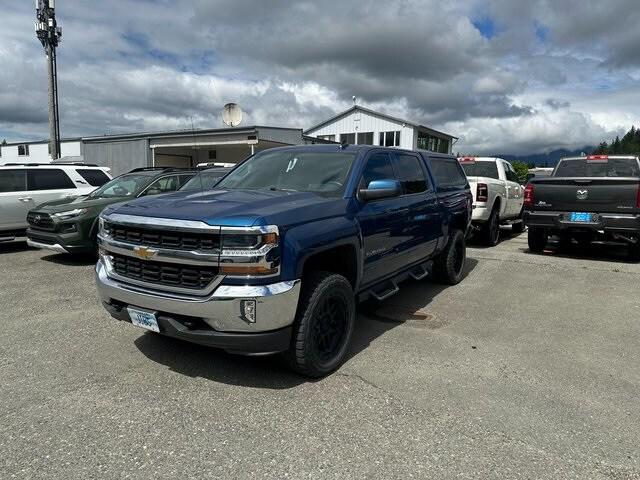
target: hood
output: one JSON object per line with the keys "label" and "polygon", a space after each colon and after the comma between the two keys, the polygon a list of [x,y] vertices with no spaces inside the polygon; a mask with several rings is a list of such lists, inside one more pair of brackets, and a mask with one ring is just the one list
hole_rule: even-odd
{"label": "hood", "polygon": [[109,210],[112,213],[184,220],[202,221],[211,225],[236,226],[273,225],[286,226],[339,215],[343,215],[348,201],[342,198],[327,198],[313,193],[252,190],[216,190],[196,193],[186,192],[157,196],[146,197],[127,202]]}
{"label": "hood", "polygon": [[126,200],[126,198],[119,197],[111,198],[98,198],[92,199],[86,196],[70,199],[65,199],[49,202],[40,205],[35,209],[41,212],[52,214],[75,209],[76,208],[94,208],[101,210],[106,206]]}

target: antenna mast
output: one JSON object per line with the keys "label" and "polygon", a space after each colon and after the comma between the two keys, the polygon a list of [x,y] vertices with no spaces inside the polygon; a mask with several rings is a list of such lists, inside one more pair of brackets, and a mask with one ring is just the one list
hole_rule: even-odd
{"label": "antenna mast", "polygon": [[61,41],[62,33],[62,28],[58,26],[55,16],[55,0],[35,0],[36,16],[35,29],[37,36],[45,50],[48,63],[48,84],[50,140],[50,155],[53,160],[60,158],[60,133],[58,99],[57,68],[56,49]]}

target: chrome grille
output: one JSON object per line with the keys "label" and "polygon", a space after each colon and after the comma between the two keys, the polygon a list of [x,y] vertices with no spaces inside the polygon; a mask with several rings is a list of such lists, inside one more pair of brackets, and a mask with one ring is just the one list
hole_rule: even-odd
{"label": "chrome grille", "polygon": [[29,224],[32,228],[51,231],[54,230],[55,226],[53,221],[49,214],[36,212],[29,212],[27,216],[27,220]]}
{"label": "chrome grille", "polygon": [[170,263],[147,261],[121,255],[111,254],[114,270],[119,276],[158,285],[198,290],[204,289],[214,280],[218,273],[218,269],[214,267],[193,266]]}
{"label": "chrome grille", "polygon": [[111,223],[107,223],[105,226],[111,237],[115,240],[132,244],[155,247],[160,247],[169,249],[195,251],[213,252],[219,249],[220,245],[220,235],[209,233],[197,233],[185,231],[177,231],[153,229],[133,227],[126,225],[120,225]]}

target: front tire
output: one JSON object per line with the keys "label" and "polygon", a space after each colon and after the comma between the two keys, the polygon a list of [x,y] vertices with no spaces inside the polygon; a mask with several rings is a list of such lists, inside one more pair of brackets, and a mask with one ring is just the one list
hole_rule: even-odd
{"label": "front tire", "polygon": [[528,244],[530,252],[537,253],[543,253],[547,243],[548,238],[547,234],[544,229],[533,227],[529,227],[528,232]]}
{"label": "front tire", "polygon": [[454,230],[445,249],[438,255],[434,261],[434,277],[438,282],[449,285],[456,285],[462,280],[466,258],[466,244],[465,237],[462,231],[458,230]]}
{"label": "front tire", "polygon": [[313,378],[322,377],[334,371],[343,363],[349,347],[354,328],[356,313],[356,304],[352,286],[344,276],[327,272],[314,272],[303,277],[303,292],[299,302],[290,350],[284,354],[291,368],[298,373]]}

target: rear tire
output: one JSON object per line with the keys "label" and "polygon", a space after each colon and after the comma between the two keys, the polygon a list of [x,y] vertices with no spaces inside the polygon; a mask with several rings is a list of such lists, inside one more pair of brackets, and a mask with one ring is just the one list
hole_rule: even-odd
{"label": "rear tire", "polygon": [[440,283],[451,285],[456,285],[462,280],[466,258],[466,243],[464,233],[459,230],[454,230],[451,235],[448,243],[444,250],[435,258],[433,270],[435,279]]}
{"label": "rear tire", "polygon": [[533,227],[529,227],[528,234],[528,244],[530,252],[537,253],[543,253],[547,243],[548,238],[547,234],[544,229]]}
{"label": "rear tire", "polygon": [[524,232],[525,228],[525,225],[523,219],[523,209],[521,209],[520,214],[516,222],[512,224],[512,233],[518,235]]}
{"label": "rear tire", "polygon": [[356,314],[356,304],[352,286],[344,276],[327,272],[313,272],[303,277],[303,290],[298,306],[290,350],[284,354],[291,368],[298,373],[313,378],[323,377],[337,369],[343,362],[348,351],[354,327]]}
{"label": "rear tire", "polygon": [[483,227],[482,234],[483,243],[487,246],[495,246],[499,243],[500,239],[500,220],[499,215],[498,206],[495,206],[492,211],[488,220]]}

